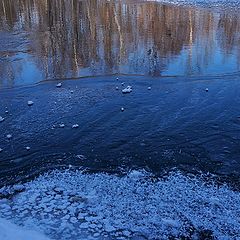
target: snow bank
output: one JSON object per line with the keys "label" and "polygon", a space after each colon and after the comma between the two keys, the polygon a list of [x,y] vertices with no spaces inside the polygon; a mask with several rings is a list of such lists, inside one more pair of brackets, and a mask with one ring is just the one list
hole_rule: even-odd
{"label": "snow bank", "polygon": [[1,218],[0,219],[0,239],[3,240],[48,240],[48,238],[34,231],[26,230],[23,229],[18,226],[13,224],[8,221]]}
{"label": "snow bank", "polygon": [[[176,237],[183,236],[197,239],[201,236],[213,236],[217,239],[240,239],[240,193],[233,191],[227,186],[218,187],[213,184],[209,185],[199,178],[190,178],[179,173],[174,173],[163,180],[158,180],[148,172],[134,171],[123,177],[104,174],[85,174],[80,171],[54,171],[39,177],[34,181],[24,184],[24,191],[18,192],[11,198],[0,200],[0,213],[2,217],[14,220],[14,222],[44,233],[54,239],[85,239],[89,238],[102,239],[167,239],[171,236]],[[4,188],[5,192],[11,193],[12,189]]]}

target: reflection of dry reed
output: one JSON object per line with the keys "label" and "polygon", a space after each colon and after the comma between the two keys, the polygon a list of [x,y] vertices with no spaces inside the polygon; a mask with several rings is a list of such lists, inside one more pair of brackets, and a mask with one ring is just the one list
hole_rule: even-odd
{"label": "reflection of dry reed", "polygon": [[201,67],[208,62],[215,47],[215,33],[219,35],[217,39],[221,47],[228,53],[233,50],[234,46],[239,46],[240,16],[223,14],[218,17],[209,11],[198,11],[194,8],[169,6],[150,2],[145,3],[133,4],[127,1],[121,2],[93,0],[95,1],[57,0],[1,0],[0,5],[0,29],[10,31],[16,28],[20,28],[30,33],[32,51],[38,56],[36,60],[47,78],[57,77],[78,76],[83,68],[89,68],[92,74],[118,72],[121,65],[125,65],[137,72],[154,75],[160,75],[170,58],[179,54],[185,46],[190,46],[187,67],[187,71],[191,72],[193,63],[191,46],[200,39],[204,39],[201,49],[195,53],[197,61],[196,65]]}

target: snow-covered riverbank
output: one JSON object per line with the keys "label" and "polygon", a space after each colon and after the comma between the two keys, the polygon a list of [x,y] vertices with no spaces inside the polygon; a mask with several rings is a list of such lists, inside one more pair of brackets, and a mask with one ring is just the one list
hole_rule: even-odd
{"label": "snow-covered riverbank", "polygon": [[26,230],[4,219],[0,218],[0,239],[3,240],[16,240],[14,239],[21,240],[47,240],[49,239],[38,232],[29,230]]}
{"label": "snow-covered riverbank", "polygon": [[[240,193],[232,191],[229,187],[225,186],[206,185],[204,181],[195,177],[190,178],[178,173],[174,173],[164,180],[156,180],[150,173],[134,171],[124,177],[104,174],[84,174],[79,171],[54,171],[39,177],[35,180],[15,189],[25,191],[16,194],[11,200],[1,199],[0,210],[1,216],[23,225],[27,228],[43,232],[53,239],[85,239],[91,237],[98,239],[125,239],[129,238],[136,239],[166,239],[170,236],[182,236],[199,237],[199,234],[212,235],[219,239],[238,239],[240,235]],[[11,192],[12,190],[5,188],[2,192]]]}

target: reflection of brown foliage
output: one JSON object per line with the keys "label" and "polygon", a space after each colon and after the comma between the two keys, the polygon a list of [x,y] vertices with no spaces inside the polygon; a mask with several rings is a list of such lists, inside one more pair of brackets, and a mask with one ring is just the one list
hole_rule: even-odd
{"label": "reflection of brown foliage", "polygon": [[[205,55],[199,55],[199,63],[207,63],[213,47],[213,33],[216,29],[216,21],[211,12],[204,11],[200,14],[195,9],[184,7],[177,7],[149,2],[145,3],[134,4],[127,2],[103,1],[99,0],[87,1],[65,0],[2,0],[0,4],[0,30],[11,30],[15,27],[23,29],[30,33],[32,51],[38,56],[37,60],[42,67],[46,78],[59,77],[74,77],[82,74],[83,69],[90,69],[90,74],[119,72],[119,66],[126,65],[134,71],[154,75],[160,75],[169,60],[172,56],[177,56],[185,46],[190,46],[196,41],[199,34],[206,39],[204,49],[200,49]],[[222,14],[219,21],[219,28],[223,29],[222,34],[219,38],[222,47],[230,51],[233,46],[239,43],[240,17],[236,16],[231,19]],[[191,49],[190,49],[188,69],[191,69]]]}

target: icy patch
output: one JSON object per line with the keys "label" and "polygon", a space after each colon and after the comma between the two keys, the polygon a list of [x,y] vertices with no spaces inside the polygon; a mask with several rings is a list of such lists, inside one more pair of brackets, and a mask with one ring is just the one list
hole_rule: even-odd
{"label": "icy patch", "polygon": [[[26,227],[43,232],[54,239],[79,239],[79,235],[84,239],[91,237],[99,239],[160,239],[167,239],[171,236],[175,238],[184,237],[198,239],[200,234],[205,237],[211,235],[218,239],[238,239],[240,235],[240,193],[232,191],[229,187],[225,186],[218,187],[213,184],[209,185],[199,178],[190,178],[179,173],[174,173],[162,180],[158,180],[148,173],[141,171],[133,171],[126,176],[122,177],[104,174],[85,174],[80,171],[54,171],[39,177],[33,181],[17,187],[14,192],[11,187],[2,188],[2,200],[0,200],[0,215]],[[3,192],[12,192],[16,193],[10,197],[5,198]],[[21,191],[17,193],[16,189]]]}
{"label": "icy patch", "polygon": [[6,220],[0,218],[0,239],[3,240],[43,240],[47,240],[48,238],[44,236],[39,233],[34,231],[26,230],[15,225]]}

